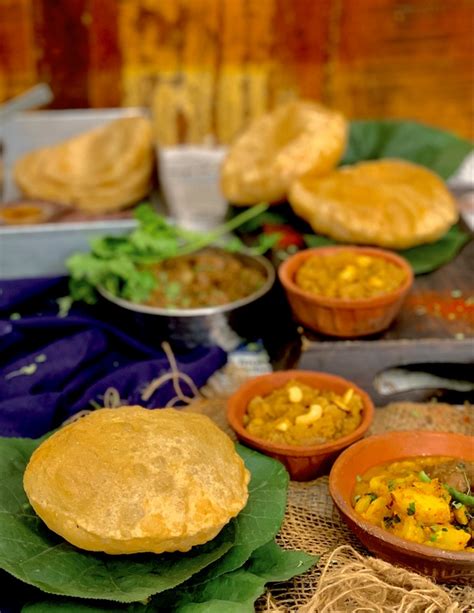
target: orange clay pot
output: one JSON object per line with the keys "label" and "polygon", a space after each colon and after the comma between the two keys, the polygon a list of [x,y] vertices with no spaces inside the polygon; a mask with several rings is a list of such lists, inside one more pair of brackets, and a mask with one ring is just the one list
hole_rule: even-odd
{"label": "orange clay pot", "polygon": [[[406,260],[390,251],[369,247],[347,246],[330,246],[318,248],[302,250],[289,258],[279,266],[278,274],[295,317],[304,325],[317,332],[329,335],[348,338],[369,335],[383,330],[390,326],[400,309],[405,297],[413,283],[413,272]],[[350,300],[320,296],[302,290],[294,280],[297,271],[306,260],[313,256],[329,255],[339,251],[352,251],[355,257],[359,255],[366,255],[385,259],[405,270],[407,275],[406,281],[396,290],[366,299]]]}
{"label": "orange clay pot", "polygon": [[[291,479],[298,481],[307,481],[326,473],[341,451],[362,437],[372,422],[374,411],[374,406],[369,396],[361,389],[351,382],[343,378],[321,372],[291,370],[277,372],[253,378],[246,382],[228,399],[227,410],[227,419],[241,442],[253,448],[282,462],[289,472]],[[308,446],[282,445],[251,435],[245,428],[243,424],[243,418],[250,400],[256,396],[264,396],[283,386],[290,380],[295,380],[321,390],[331,390],[343,396],[347,389],[351,388],[362,397],[363,404],[362,415],[362,420],[358,428],[348,435],[324,444]]]}
{"label": "orange clay pot", "polygon": [[416,543],[397,537],[380,527],[365,521],[352,507],[352,495],[358,474],[362,475],[369,469],[378,465],[406,458],[424,456],[449,456],[474,462],[474,445],[472,437],[458,434],[423,431],[412,431],[408,432],[395,432],[369,437],[355,444],[339,456],[331,470],[329,483],[331,496],[341,515],[349,527],[365,546],[378,556],[394,564],[405,566],[441,582],[474,582],[474,553],[443,550]]}

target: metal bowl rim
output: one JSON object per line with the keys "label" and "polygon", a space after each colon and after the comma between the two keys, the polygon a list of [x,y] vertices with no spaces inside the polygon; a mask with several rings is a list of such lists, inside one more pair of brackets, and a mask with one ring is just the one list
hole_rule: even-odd
{"label": "metal bowl rim", "polygon": [[251,259],[262,265],[265,270],[267,277],[263,285],[255,292],[245,297],[235,301],[221,305],[210,307],[201,307],[192,309],[168,309],[136,303],[117,297],[101,286],[97,288],[99,293],[107,300],[121,307],[134,312],[167,317],[187,317],[185,318],[208,316],[228,312],[241,307],[251,304],[261,297],[268,293],[273,286],[276,278],[275,269],[269,260],[265,257],[248,254],[244,252],[237,254]]}

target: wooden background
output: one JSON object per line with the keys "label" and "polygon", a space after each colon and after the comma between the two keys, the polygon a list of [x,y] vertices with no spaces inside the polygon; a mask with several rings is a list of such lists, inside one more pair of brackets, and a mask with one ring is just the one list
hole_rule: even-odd
{"label": "wooden background", "polygon": [[213,134],[222,142],[229,142],[249,118],[296,95],[312,98],[343,110],[350,118],[397,117],[421,120],[472,138],[474,134],[473,110],[474,0],[0,0],[0,102],[7,99],[39,81],[49,82],[55,94],[54,108],[102,107],[124,105],[150,105],[157,110],[156,131],[162,143],[201,142]]}

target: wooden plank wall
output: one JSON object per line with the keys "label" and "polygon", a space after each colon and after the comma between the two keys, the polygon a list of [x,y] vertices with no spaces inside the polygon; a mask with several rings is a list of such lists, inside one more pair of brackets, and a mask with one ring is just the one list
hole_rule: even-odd
{"label": "wooden plank wall", "polygon": [[152,105],[157,111],[156,130],[162,143],[201,142],[212,135],[228,143],[249,119],[278,103],[297,96],[313,98],[343,110],[351,118],[380,117],[415,118],[473,138],[474,0],[0,0],[0,102],[41,80],[50,82],[55,94],[54,108],[95,107],[126,105]]}

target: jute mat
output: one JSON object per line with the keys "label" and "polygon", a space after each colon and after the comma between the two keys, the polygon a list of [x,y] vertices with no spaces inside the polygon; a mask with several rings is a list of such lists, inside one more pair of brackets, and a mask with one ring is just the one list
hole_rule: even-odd
{"label": "jute mat", "polygon": [[[446,586],[436,585],[425,577],[394,566],[371,556],[345,526],[332,503],[328,488],[328,477],[324,476],[307,483],[290,482],[286,516],[277,540],[284,547],[298,549],[321,556],[319,563],[306,573],[288,582],[272,584],[265,595],[257,602],[256,611],[313,613],[390,613],[452,613],[474,611],[474,590],[471,586],[452,585]],[[399,430],[430,430],[473,434],[474,410],[472,406],[456,407],[444,404],[394,403],[377,410],[370,434]],[[238,372],[229,378],[226,376],[214,381],[201,391],[207,398],[193,402],[187,409],[206,414],[231,436],[235,438],[227,423],[225,415],[226,397],[242,379]]]}

